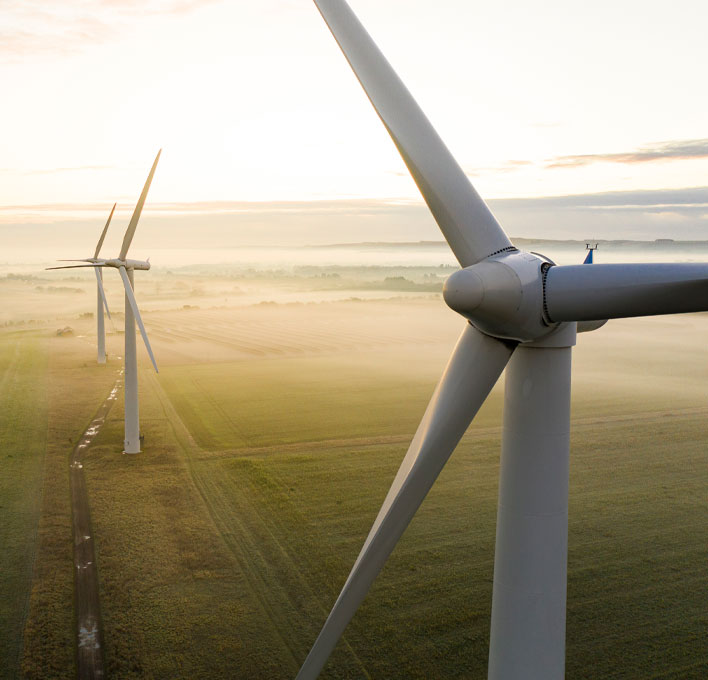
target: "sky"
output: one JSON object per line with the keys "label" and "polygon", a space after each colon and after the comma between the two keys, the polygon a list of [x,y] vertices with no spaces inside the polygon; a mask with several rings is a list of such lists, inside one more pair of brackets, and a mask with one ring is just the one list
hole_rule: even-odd
{"label": "sky", "polygon": [[[83,225],[93,241],[114,200],[118,202],[116,243],[129,216],[157,149],[164,148],[135,244],[163,234],[173,222],[183,241],[204,225],[229,232],[228,243],[316,243],[361,240],[415,240],[441,237],[394,147],[311,0],[62,0],[5,0],[0,5],[0,58],[2,153],[0,157],[0,247],[36,241],[48,226]],[[671,4],[629,0],[586,2],[568,0],[479,2],[464,0],[351,0],[351,5],[437,129],[455,157],[511,235],[544,238],[708,238],[708,89],[706,85],[708,4],[700,0],[675,0]],[[389,223],[410,214],[410,228]],[[332,222],[330,230],[322,221],[323,205]]]}

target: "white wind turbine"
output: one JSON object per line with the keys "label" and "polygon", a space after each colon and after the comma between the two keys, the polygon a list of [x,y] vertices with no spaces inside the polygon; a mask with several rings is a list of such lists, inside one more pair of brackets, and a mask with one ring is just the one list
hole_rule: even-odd
{"label": "white wind turbine", "polygon": [[[99,273],[99,268],[110,267],[118,269],[125,289],[125,322],[124,379],[125,423],[124,452],[132,454],[140,452],[141,441],[139,423],[138,381],[137,372],[137,355],[135,326],[136,320],[152,363],[157,373],[156,363],[138,307],[134,292],[134,270],[150,270],[150,262],[126,259],[161,153],[160,149],[155,159],[126,231],[118,259],[101,259],[97,258],[98,248],[94,258],[79,260],[90,264],[64,266],[48,268],[53,269],[92,267]],[[98,284],[103,296],[103,289],[99,275]],[[99,244],[99,249],[105,235],[106,225]]]}
{"label": "white wind turbine", "polygon": [[708,264],[649,264],[556,266],[548,259],[515,248],[411,96],[344,0],[314,0],[317,6],[395,144],[462,269],[448,278],[443,291],[445,303],[468,320],[378,515],[333,608],[297,677],[301,680],[316,678],[364,597],[451,454],[505,367],[506,376],[488,677],[497,680],[557,680],[564,677],[567,558],[571,353],[578,331],[597,329],[605,319],[708,310]]}
{"label": "white wind turbine", "polygon": [[[106,364],[105,337],[104,308],[109,319],[111,318],[102,282],[102,273],[100,268],[100,264],[94,267],[97,280],[97,360],[99,364]],[[101,263],[105,260],[100,260],[98,257],[109,226],[117,204],[114,204],[98,241],[93,258],[90,258],[78,261],[96,263]],[[61,260],[64,261],[76,261],[78,260]]]}

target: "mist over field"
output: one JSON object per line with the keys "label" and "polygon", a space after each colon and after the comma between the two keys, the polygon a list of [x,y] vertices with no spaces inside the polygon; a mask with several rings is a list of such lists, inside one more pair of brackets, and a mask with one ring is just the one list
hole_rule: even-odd
{"label": "mist over field", "polygon": [[[151,258],[151,271],[136,273],[136,295],[145,313],[171,310],[246,307],[263,303],[314,303],[358,298],[363,300],[393,297],[439,296],[445,279],[459,266],[447,245],[441,240],[413,242],[358,242],[292,246],[265,245],[218,248],[211,242],[195,248],[165,247],[154,250],[134,246],[134,258]],[[74,240],[62,245],[54,254],[46,243],[39,242],[34,252],[6,250],[0,258],[0,293],[4,301],[0,311],[0,324],[43,323],[61,319],[71,319],[95,312],[95,277],[91,268],[45,271],[45,267],[64,265],[51,257],[85,257],[93,254],[93,240],[80,245]],[[594,260],[599,263],[640,262],[695,262],[708,260],[708,241],[678,241],[659,239],[654,241],[600,240]],[[514,242],[523,249],[544,254],[558,264],[581,263],[586,253],[586,241],[515,238]],[[123,304],[122,284],[114,271],[105,270],[104,283],[111,308],[120,316]],[[104,243],[102,255],[108,257],[118,249],[117,234]]]}
{"label": "mist over field", "polygon": [[[136,243],[134,257],[152,256],[153,269],[135,272],[135,292],[160,371],[155,375],[138,336],[142,454],[122,457],[123,413],[120,396],[83,460],[98,562],[106,670],[113,677],[213,678],[227,671],[234,678],[292,678],[310,648],[359,550],[465,322],[441,298],[442,283],[459,267],[440,241],[219,248],[205,240],[200,248],[144,248]],[[567,658],[568,678],[704,678],[708,670],[704,639],[708,586],[705,515],[708,314],[611,321],[599,331],[580,335],[573,359]],[[51,247],[38,243],[44,262],[7,258],[0,266],[0,427],[4,472],[0,480],[5,562],[0,584],[0,656],[11,660],[0,678],[72,676],[74,626],[68,455],[108,394],[119,385],[124,347],[122,283],[114,270],[103,271],[112,320],[106,320],[108,365],[96,365],[96,285],[92,269],[48,271]],[[500,379],[344,635],[323,677],[484,677],[487,660],[503,391]],[[601,241],[596,262],[708,260],[708,242]],[[524,249],[543,253],[562,265],[583,262],[586,242],[514,239]],[[63,256],[92,256],[92,242],[62,244]],[[116,234],[103,254],[117,251]]]}

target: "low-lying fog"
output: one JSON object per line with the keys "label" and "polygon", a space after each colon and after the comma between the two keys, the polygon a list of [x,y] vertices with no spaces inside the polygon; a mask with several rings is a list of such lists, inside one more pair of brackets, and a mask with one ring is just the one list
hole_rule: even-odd
{"label": "low-lying fog", "polygon": [[[149,327],[151,313],[158,311],[244,307],[261,304],[315,303],[351,299],[426,298],[439,296],[444,281],[458,266],[445,242],[419,242],[415,243],[366,243],[282,248],[272,247],[250,247],[227,249],[164,250],[151,253],[152,270],[135,272],[136,295]],[[60,264],[52,261],[21,262],[16,260],[11,262],[0,262],[0,325],[8,327],[31,324],[45,325],[91,318],[96,309],[96,288],[92,268],[45,271],[45,267]],[[638,241],[601,241],[595,262],[708,261],[708,242]],[[516,240],[518,247],[546,255],[559,264],[581,263],[586,254],[584,241]],[[114,315],[106,328],[118,330],[122,325],[123,297],[121,283],[116,271],[105,269],[104,279],[109,305]],[[136,258],[148,256],[137,252],[131,254]]]}

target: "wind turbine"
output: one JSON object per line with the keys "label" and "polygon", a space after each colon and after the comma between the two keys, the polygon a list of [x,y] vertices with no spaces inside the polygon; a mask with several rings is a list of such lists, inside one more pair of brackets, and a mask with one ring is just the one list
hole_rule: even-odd
{"label": "wind turbine", "polygon": [[[100,269],[100,263],[104,261],[98,258],[99,253],[116,207],[116,204],[114,204],[98,241],[93,258],[77,260],[61,260],[64,261],[76,261],[96,263],[99,266],[94,266],[94,270],[97,278],[97,360],[99,364],[106,364],[105,338],[105,327],[103,311],[104,307],[109,319],[111,318],[102,282],[102,273]],[[58,269],[56,268],[47,268],[50,269]]]}
{"label": "wind turbine", "polygon": [[557,266],[547,258],[518,250],[511,242],[402,83],[344,0],[313,0],[395,144],[462,269],[449,276],[442,292],[446,303],[467,321],[404,459],[347,580],[297,677],[301,680],[316,678],[394,547],[505,367],[506,375],[488,677],[495,680],[557,680],[564,677],[567,559],[571,354],[578,331],[596,329],[605,319],[708,310],[708,264],[605,264]]}
{"label": "wind turbine", "polygon": [[[134,270],[150,270],[150,261],[126,259],[161,153],[160,149],[155,159],[124,236],[119,256],[115,259],[98,259],[98,248],[95,257],[80,261],[91,263],[87,264],[53,267],[48,269],[58,269],[92,267],[98,272],[99,268],[110,267],[118,269],[125,289],[124,380],[125,422],[124,453],[140,453],[141,437],[140,438],[136,338],[135,327],[136,321],[152,363],[157,373],[158,369],[138,307],[134,292]],[[105,235],[105,229],[98,246],[100,246]],[[99,276],[98,281],[102,291],[101,280]]]}

